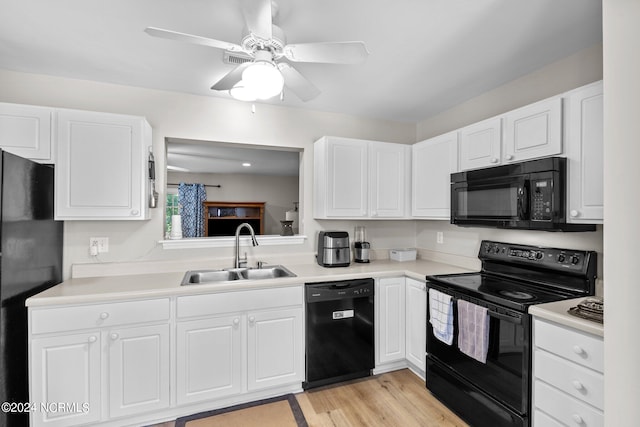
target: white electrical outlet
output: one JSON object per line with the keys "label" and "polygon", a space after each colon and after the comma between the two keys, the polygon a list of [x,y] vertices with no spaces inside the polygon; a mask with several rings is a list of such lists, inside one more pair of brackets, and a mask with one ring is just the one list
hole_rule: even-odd
{"label": "white electrical outlet", "polygon": [[94,256],[100,253],[107,253],[109,250],[109,246],[108,237],[90,237],[89,247],[89,251],[92,256]]}
{"label": "white electrical outlet", "polygon": [[443,244],[444,242],[443,232],[437,232],[436,235],[436,240],[438,244]]}

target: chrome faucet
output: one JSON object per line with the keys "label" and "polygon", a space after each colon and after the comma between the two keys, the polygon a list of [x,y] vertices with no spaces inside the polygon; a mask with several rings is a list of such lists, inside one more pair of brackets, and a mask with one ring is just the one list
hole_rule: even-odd
{"label": "chrome faucet", "polygon": [[241,223],[237,228],[235,234],[235,251],[234,268],[239,268],[246,267],[247,263],[247,259],[246,252],[243,259],[240,258],[239,251],[239,238],[241,229],[246,227],[250,232],[253,247],[258,246],[258,243],[256,239],[254,230],[249,223]]}

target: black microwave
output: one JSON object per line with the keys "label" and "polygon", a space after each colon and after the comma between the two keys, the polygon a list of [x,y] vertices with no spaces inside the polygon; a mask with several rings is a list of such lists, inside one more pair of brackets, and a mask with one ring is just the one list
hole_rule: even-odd
{"label": "black microwave", "polygon": [[502,228],[556,231],[595,231],[595,225],[587,224],[567,224],[566,219],[566,199],[567,171],[566,158],[556,157],[550,157],[529,161],[451,174],[451,223],[463,226],[482,226]]}

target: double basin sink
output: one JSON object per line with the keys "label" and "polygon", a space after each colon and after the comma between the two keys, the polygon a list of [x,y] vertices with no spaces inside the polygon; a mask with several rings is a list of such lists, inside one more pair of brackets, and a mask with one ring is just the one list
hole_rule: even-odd
{"label": "double basin sink", "polygon": [[187,271],[182,281],[181,285],[189,285],[227,282],[243,280],[259,280],[286,277],[296,277],[296,275],[282,265],[276,265],[274,266],[265,266],[261,268],[236,268],[213,270],[199,270]]}

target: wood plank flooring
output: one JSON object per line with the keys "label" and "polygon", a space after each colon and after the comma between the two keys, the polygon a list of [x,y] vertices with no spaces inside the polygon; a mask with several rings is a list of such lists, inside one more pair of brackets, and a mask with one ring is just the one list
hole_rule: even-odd
{"label": "wood plank flooring", "polygon": [[[467,427],[468,425],[460,419],[429,393],[421,379],[407,369],[401,370],[330,386],[314,389],[297,394],[296,397],[310,427],[399,427]],[[173,427],[174,423],[165,423],[152,427]]]}

